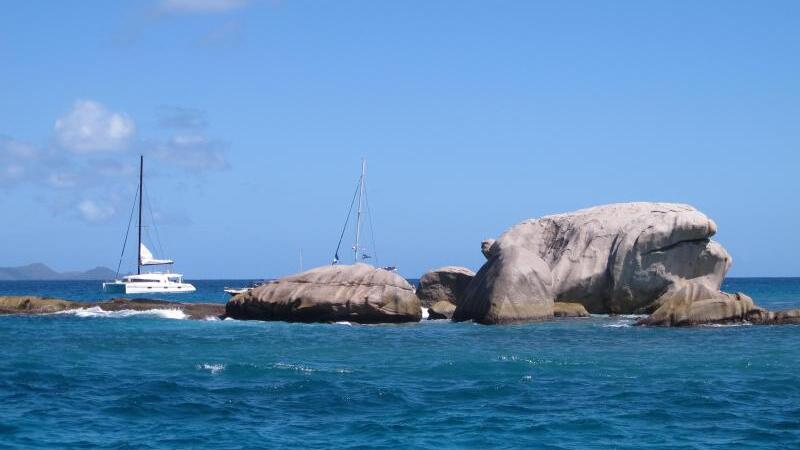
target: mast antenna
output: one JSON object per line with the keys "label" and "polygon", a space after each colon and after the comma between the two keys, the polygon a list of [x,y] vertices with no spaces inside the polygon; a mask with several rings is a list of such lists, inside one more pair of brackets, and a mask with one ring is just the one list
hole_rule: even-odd
{"label": "mast antenna", "polygon": [[366,159],[362,157],[361,166],[361,173],[359,182],[358,205],[356,220],[355,243],[353,247],[354,253],[354,264],[358,262],[360,247],[360,239],[361,223],[365,182]]}

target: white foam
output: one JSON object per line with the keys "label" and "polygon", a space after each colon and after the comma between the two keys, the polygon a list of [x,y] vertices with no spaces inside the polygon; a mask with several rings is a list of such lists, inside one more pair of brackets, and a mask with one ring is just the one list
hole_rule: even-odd
{"label": "white foam", "polygon": [[210,372],[212,374],[216,374],[224,370],[225,370],[225,365],[223,364],[218,363],[214,364],[203,363],[202,365],[198,365],[198,369],[206,370]]}
{"label": "white foam", "polygon": [[717,324],[702,324],[699,326],[704,327],[710,327],[715,328],[719,327],[724,328],[731,327],[750,326],[753,324],[752,323],[745,321],[740,323]]}
{"label": "white foam", "polygon": [[84,318],[123,318],[135,316],[155,316],[166,319],[182,320],[189,318],[184,312],[178,309],[160,309],[138,310],[129,310],[107,311],[97,306],[88,308],[82,308],[58,312],[57,314],[69,314]]}
{"label": "white foam", "polygon": [[335,322],[335,324],[340,325],[352,326],[352,323],[347,321],[337,321],[339,322]]}
{"label": "white foam", "polygon": [[625,321],[621,321],[610,324],[603,325],[603,327],[621,328],[630,327],[633,325],[633,322]]}
{"label": "white foam", "polygon": [[429,318],[429,309],[427,308],[423,307],[421,308],[422,312],[422,320],[425,320]]}

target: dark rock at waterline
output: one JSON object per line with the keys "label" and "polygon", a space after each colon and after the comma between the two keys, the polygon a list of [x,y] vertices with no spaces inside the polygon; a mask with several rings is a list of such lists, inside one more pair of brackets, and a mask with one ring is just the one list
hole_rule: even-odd
{"label": "dark rock at waterline", "polygon": [[381,323],[418,322],[422,315],[420,302],[411,285],[397,273],[363,264],[324,266],[270,282],[232,298],[226,305],[226,316],[236,319],[249,320],[275,320],[295,322],[327,322],[346,321],[358,323]]}
{"label": "dark rock at waterline", "polygon": [[190,319],[205,319],[211,317],[220,318],[224,313],[224,305],[209,303],[182,303],[148,299],[136,299],[116,298],[108,301],[96,302],[82,302],[34,296],[0,296],[0,314],[45,314],[87,308],[97,307],[104,311],[116,311],[129,310],[142,311],[162,309],[167,310],[180,310]]}
{"label": "dark rock at waterline", "polygon": [[419,281],[419,287],[416,292],[417,297],[420,299],[422,306],[428,307],[440,301],[446,301],[456,306],[464,297],[467,287],[476,273],[465,267],[448,266],[432,270],[424,274]]}
{"label": "dark rock at waterline", "polygon": [[428,320],[445,319],[451,319],[456,308],[455,305],[447,301],[438,301],[429,307],[428,312]]}
{"label": "dark rock at waterline", "polygon": [[512,227],[489,246],[488,240],[483,246],[484,253],[489,259],[479,271],[468,288],[465,300],[457,306],[454,320],[472,320],[488,324],[547,319],[553,316],[553,302],[564,299],[581,303],[589,312],[618,314],[654,312],[669,299],[683,295],[686,301],[706,299],[708,292],[718,292],[724,276],[731,264],[731,258],[722,246],[710,239],[716,232],[716,225],[705,215],[688,205],[665,203],[626,203],[602,206],[525,221]]}

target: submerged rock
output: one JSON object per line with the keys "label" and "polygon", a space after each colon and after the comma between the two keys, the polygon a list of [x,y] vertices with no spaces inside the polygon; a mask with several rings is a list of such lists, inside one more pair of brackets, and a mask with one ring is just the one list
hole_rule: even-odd
{"label": "submerged rock", "polygon": [[553,309],[554,317],[589,317],[590,313],[587,311],[583,305],[579,303],[567,302],[554,302]]}
{"label": "submerged rock", "polygon": [[428,307],[440,301],[446,301],[456,306],[463,299],[467,287],[471,281],[475,274],[472,270],[462,267],[448,266],[432,270],[426,273],[420,278],[419,287],[416,292],[423,306]]}
{"label": "submerged rock", "polygon": [[428,320],[441,319],[451,319],[456,308],[455,305],[447,301],[439,301],[429,307],[428,312]]}
{"label": "submerged rock", "polygon": [[224,312],[224,305],[209,303],[182,303],[149,299],[138,299],[116,298],[108,301],[92,302],[83,302],[33,296],[5,296],[0,298],[0,314],[46,314],[86,308],[98,308],[104,311],[115,311],[132,310],[137,311],[160,310],[180,310],[190,319],[205,319],[211,317],[220,318]]}
{"label": "submerged rock", "polygon": [[364,264],[324,266],[267,283],[234,297],[226,304],[226,316],[236,319],[251,320],[277,320],[295,322],[327,322],[346,321],[358,323],[418,322],[422,315],[421,306],[412,286],[403,278],[396,273]]}
{"label": "submerged rock", "polygon": [[475,320],[482,323],[501,323],[520,320],[535,320],[553,317],[553,301],[565,299],[581,303],[589,312],[619,314],[655,312],[667,299],[682,295],[688,300],[707,299],[707,292],[718,292],[723,279],[731,264],[731,257],[722,246],[710,239],[716,232],[716,223],[689,205],[666,203],[626,203],[594,207],[570,213],[547,216],[515,225],[501,236],[484,252],[489,258],[470,285],[463,305],[457,305],[455,320]]}

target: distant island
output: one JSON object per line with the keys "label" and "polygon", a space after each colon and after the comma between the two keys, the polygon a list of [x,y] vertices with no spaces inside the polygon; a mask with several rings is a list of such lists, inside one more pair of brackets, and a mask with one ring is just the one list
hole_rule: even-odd
{"label": "distant island", "polygon": [[48,280],[107,280],[115,278],[115,272],[109,268],[100,266],[94,268],[86,271],[80,271],[58,272],[43,263],[34,263],[29,265],[14,267],[0,267],[0,281]]}

